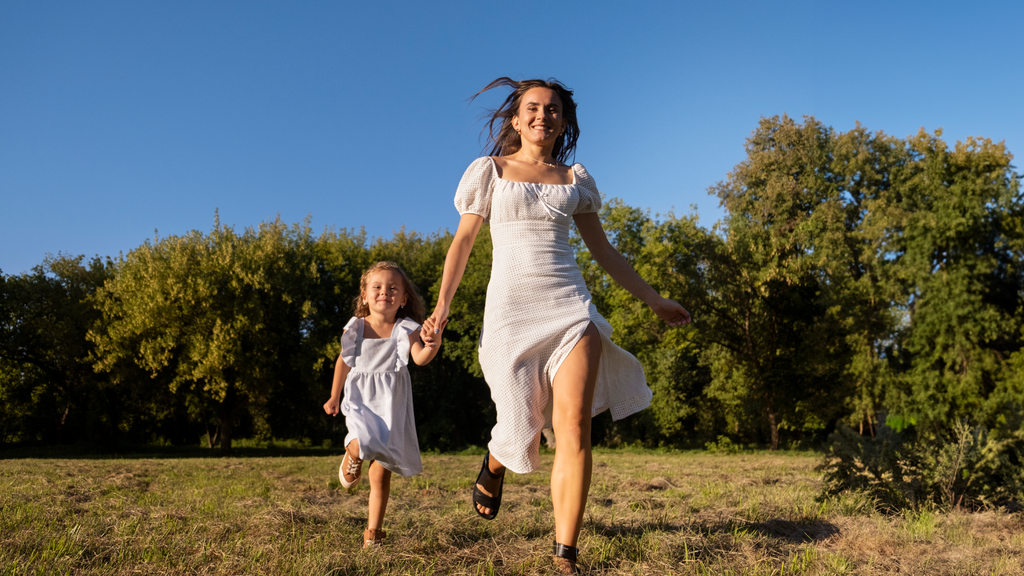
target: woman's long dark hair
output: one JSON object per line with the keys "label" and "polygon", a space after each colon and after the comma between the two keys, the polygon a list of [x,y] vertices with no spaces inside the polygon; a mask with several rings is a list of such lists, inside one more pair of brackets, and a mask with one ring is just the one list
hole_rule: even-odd
{"label": "woman's long dark hair", "polygon": [[512,126],[511,119],[518,114],[523,95],[530,89],[540,87],[553,90],[561,99],[565,129],[557,138],[552,153],[555,160],[564,164],[569,157],[574,154],[579,135],[576,110],[577,106],[572,97],[574,93],[553,77],[546,81],[538,79],[517,81],[507,77],[502,77],[493,81],[472,97],[471,101],[484,92],[499,87],[507,87],[513,90],[498,109],[489,111],[490,117],[485,128],[488,134],[488,143],[491,147],[489,156],[500,156],[512,154],[521,149],[521,137]]}

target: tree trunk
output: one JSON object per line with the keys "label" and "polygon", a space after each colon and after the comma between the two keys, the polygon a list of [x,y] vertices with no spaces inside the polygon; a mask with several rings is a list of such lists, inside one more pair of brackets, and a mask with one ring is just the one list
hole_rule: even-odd
{"label": "tree trunk", "polygon": [[220,448],[223,450],[231,450],[232,435],[231,416],[225,417],[221,417],[219,429],[220,437]]}
{"label": "tree trunk", "polygon": [[233,436],[233,421],[237,406],[237,398],[233,387],[229,387],[224,399],[218,407],[219,432],[220,436],[220,448],[223,450],[230,450]]}
{"label": "tree trunk", "polygon": [[777,417],[771,398],[769,397],[766,402],[766,408],[771,436],[771,450],[774,451],[778,450],[779,440]]}

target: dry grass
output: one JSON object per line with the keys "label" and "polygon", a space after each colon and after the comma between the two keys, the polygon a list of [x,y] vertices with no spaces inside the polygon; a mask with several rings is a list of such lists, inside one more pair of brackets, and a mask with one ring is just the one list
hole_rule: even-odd
{"label": "dry grass", "polygon": [[[337,489],[338,457],[143,459],[0,459],[0,568],[4,574],[539,574],[547,573],[553,528],[547,475],[552,457],[547,454],[541,473],[509,476],[502,511],[493,523],[475,517],[468,502],[480,456],[426,456],[424,474],[410,479],[395,478],[387,521],[389,544],[376,552],[357,549],[366,519],[366,482],[351,493]],[[818,490],[817,457],[801,455],[644,454],[605,452],[596,455],[593,487],[581,541],[581,566],[593,574],[985,574],[1024,574],[1024,523],[1021,516],[995,511],[974,514],[925,512],[897,517],[880,515],[864,499],[852,496],[821,504],[813,500]]]}

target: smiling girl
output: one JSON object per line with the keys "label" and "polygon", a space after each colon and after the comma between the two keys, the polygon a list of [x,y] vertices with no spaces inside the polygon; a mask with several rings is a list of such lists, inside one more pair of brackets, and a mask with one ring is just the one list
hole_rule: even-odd
{"label": "smiling girl", "polygon": [[364,548],[380,544],[386,535],[381,526],[389,498],[391,473],[409,476],[422,472],[422,468],[414,419],[410,378],[407,365],[410,356],[417,365],[425,365],[436,355],[440,342],[440,331],[420,337],[420,326],[425,310],[424,302],[402,269],[394,262],[378,262],[362,275],[359,295],[355,300],[355,313],[346,326],[341,340],[342,350],[337,360],[330,399],[323,406],[328,415],[335,416],[340,412],[344,415],[348,432],[345,440],[346,452],[339,471],[340,482],[346,489],[355,486],[360,481],[363,461],[369,459],[369,481],[370,485],[368,527],[364,534]]}

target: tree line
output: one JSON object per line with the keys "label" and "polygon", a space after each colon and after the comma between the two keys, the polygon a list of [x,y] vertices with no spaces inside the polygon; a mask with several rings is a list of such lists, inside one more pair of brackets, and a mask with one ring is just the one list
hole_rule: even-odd
{"label": "tree line", "polygon": [[[949,147],[939,131],[900,138],[858,127],[840,133],[809,116],[800,122],[784,116],[763,119],[746,143],[746,158],[712,189],[726,211],[721,221],[704,228],[695,215],[653,215],[612,197],[600,213],[611,241],[655,290],[686,305],[695,319],[689,328],[668,328],[595,265],[578,236],[573,238],[577,259],[598,309],[615,327],[614,340],[641,360],[654,395],[652,407],[619,423],[602,416],[594,424],[594,441],[604,445],[693,446],[720,438],[778,448],[819,443],[840,426],[870,438],[882,428],[936,433],[963,421],[1024,440],[1024,200],[1010,154],[1003,144],[975,137]],[[341,336],[362,271],[379,259],[399,262],[432,306],[451,235],[400,231],[388,240],[349,230],[310,231],[309,222],[289,225],[277,220],[239,231],[216,222],[211,232],[154,238],[117,259],[52,256],[26,274],[0,276],[0,442],[217,444],[230,448],[233,437],[305,438],[314,443],[344,438],[343,423],[322,413]],[[486,443],[495,414],[475,355],[492,255],[486,226],[466,266],[440,356],[427,367],[411,367],[419,438],[424,449],[450,450]]]}

